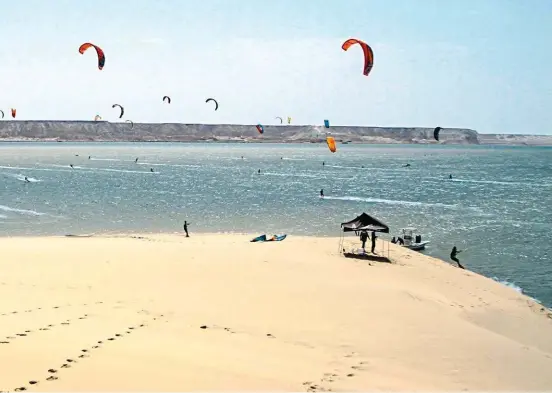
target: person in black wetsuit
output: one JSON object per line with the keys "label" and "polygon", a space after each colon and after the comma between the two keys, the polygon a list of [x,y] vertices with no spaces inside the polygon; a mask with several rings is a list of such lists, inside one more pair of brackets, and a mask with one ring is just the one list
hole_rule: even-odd
{"label": "person in black wetsuit", "polygon": [[322,197],[324,197],[324,192],[322,188],[320,191],[320,197],[324,198]]}
{"label": "person in black wetsuit", "polygon": [[461,264],[459,260],[455,257],[461,252],[461,250],[457,250],[456,246],[454,246],[451,252],[450,256],[451,260],[455,261],[460,268],[465,269]]}
{"label": "person in black wetsuit", "polygon": [[186,234],[186,237],[189,237],[188,228],[189,222],[188,224],[186,220],[183,225],[183,228]]}
{"label": "person in black wetsuit", "polygon": [[371,253],[374,254],[375,254],[376,240],[377,237],[375,231],[372,231],[371,240]]}
{"label": "person in black wetsuit", "polygon": [[24,181],[27,183],[31,182],[30,181],[27,176],[25,176]]}
{"label": "person in black wetsuit", "polygon": [[365,250],[365,245],[368,238],[368,233],[366,231],[362,231],[360,235],[360,239],[362,243],[362,249]]}

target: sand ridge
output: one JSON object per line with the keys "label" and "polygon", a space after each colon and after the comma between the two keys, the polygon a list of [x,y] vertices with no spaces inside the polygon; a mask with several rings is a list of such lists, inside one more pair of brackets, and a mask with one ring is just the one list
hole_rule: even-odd
{"label": "sand ridge", "polygon": [[[337,239],[289,236],[284,242],[248,243],[254,235],[220,234],[160,235],[155,234],[79,237],[0,238],[0,347],[0,390],[57,391],[94,391],[273,390],[302,391],[437,390],[552,390],[552,312],[522,294],[484,277],[412,251],[391,244],[391,264],[344,259],[337,252]],[[345,247],[359,246],[349,241]]]}

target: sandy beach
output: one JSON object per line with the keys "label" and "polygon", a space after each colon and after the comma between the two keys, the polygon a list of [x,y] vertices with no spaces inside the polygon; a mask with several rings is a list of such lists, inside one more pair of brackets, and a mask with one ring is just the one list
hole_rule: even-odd
{"label": "sandy beach", "polygon": [[21,388],[31,391],[131,391],[250,390],[293,391],[453,390],[552,390],[552,312],[529,298],[490,279],[391,244],[391,264],[346,259],[337,253],[338,239],[290,236],[283,242],[249,243],[253,235],[220,234],[212,235],[193,235],[189,239],[179,235],[106,236],[85,238],[52,237],[0,239],[0,391],[10,391]]}

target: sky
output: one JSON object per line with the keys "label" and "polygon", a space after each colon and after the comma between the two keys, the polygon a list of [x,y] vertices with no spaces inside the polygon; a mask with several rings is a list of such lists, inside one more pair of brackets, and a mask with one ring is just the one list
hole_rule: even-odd
{"label": "sky", "polygon": [[[292,124],[321,124],[328,118],[332,125],[469,128],[486,133],[552,134],[552,80],[549,69],[552,63],[552,1],[546,0],[211,0],[0,0],[0,34],[3,38],[0,53],[0,107],[10,119],[10,108],[17,108],[18,120],[92,120],[96,114],[109,121],[256,124],[276,124],[275,116],[292,117]],[[357,45],[344,52],[340,45],[348,38],[361,39],[374,49],[374,66],[369,76],[363,76],[363,51]],[[106,52],[106,65],[100,72],[94,50],[79,55],[78,48],[83,42],[95,43]],[[115,102],[125,106],[125,116],[119,121]],[[214,112],[214,103],[204,101],[210,97],[217,98],[220,108]],[[172,97],[172,104],[162,102],[164,94]]]}

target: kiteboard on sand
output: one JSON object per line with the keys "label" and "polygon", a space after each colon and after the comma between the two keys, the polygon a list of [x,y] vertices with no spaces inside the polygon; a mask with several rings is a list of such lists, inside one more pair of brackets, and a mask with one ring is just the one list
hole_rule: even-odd
{"label": "kiteboard on sand", "polygon": [[274,235],[270,238],[267,238],[265,233],[251,240],[250,242],[258,242],[277,241],[283,241],[287,236],[287,234],[279,235]]}

